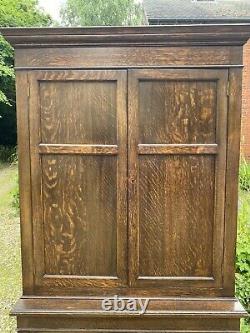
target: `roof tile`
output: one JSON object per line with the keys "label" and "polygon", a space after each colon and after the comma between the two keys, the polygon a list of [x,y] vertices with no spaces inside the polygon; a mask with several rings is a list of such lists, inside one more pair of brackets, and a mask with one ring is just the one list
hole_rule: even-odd
{"label": "roof tile", "polygon": [[200,19],[235,19],[239,18],[244,19],[250,19],[250,0],[225,0],[205,1],[183,0],[144,0],[143,2],[146,14],[149,20],[152,19],[174,19],[178,20],[185,19],[195,20]]}

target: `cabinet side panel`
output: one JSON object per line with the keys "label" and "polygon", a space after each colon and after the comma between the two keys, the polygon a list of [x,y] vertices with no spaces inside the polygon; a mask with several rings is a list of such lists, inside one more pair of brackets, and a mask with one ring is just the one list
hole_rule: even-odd
{"label": "cabinet side panel", "polygon": [[29,138],[30,134],[29,129],[29,86],[26,72],[16,72],[16,88],[17,93],[16,97],[17,107],[17,122],[18,144],[18,155],[20,198],[20,204],[21,236],[22,258],[23,289],[24,294],[31,294],[33,290],[33,257],[32,224],[31,201],[31,192],[30,169],[30,157]]}
{"label": "cabinet side panel", "polygon": [[235,251],[236,247],[237,225],[238,190],[238,173],[239,167],[240,145],[241,114],[241,108],[242,102],[241,98],[242,94],[242,70],[237,68],[229,70],[229,81],[230,85],[229,94],[228,125],[227,155],[226,178],[226,189],[225,222],[224,269],[223,267],[224,275],[224,288],[226,296],[232,296],[235,292],[234,284],[235,278]]}

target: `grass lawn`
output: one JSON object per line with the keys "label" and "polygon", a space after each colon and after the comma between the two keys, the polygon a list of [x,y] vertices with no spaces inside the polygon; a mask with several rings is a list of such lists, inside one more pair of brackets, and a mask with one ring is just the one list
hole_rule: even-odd
{"label": "grass lawn", "polygon": [[[238,258],[242,250],[242,247],[249,249],[250,245],[249,241],[250,227],[250,192],[244,191],[239,191],[239,198],[238,221],[238,227],[237,250]],[[250,289],[250,281],[245,274],[244,283],[242,279],[243,275],[241,273],[241,278],[238,284],[239,290],[244,291],[245,297],[246,299],[246,294],[250,298],[248,293]],[[250,322],[248,325],[249,320],[242,320],[241,331],[243,333],[250,333]],[[248,304],[248,309],[250,308],[250,304]],[[242,265],[244,261],[242,262],[240,266]],[[239,258],[238,259],[238,265],[239,263]],[[247,257],[249,263],[249,258]],[[249,253],[249,250],[246,252]]]}
{"label": "grass lawn", "polygon": [[17,166],[12,166],[0,164],[0,333],[4,333],[15,332],[16,322],[15,318],[9,318],[9,312],[11,307],[20,296],[21,294],[21,278],[20,243],[19,218],[15,209],[12,205],[12,193],[16,186],[17,178]]}
{"label": "grass lawn", "polygon": [[[9,312],[12,306],[21,294],[21,271],[20,248],[20,239],[19,218],[15,208],[12,205],[12,199],[13,190],[15,189],[17,180],[17,168],[18,167],[0,164],[0,333],[4,333],[15,332],[16,324],[15,318],[9,317]],[[250,219],[250,195],[243,191],[240,195],[240,216],[245,218]],[[246,332],[250,332],[250,328],[245,325],[241,328]]]}

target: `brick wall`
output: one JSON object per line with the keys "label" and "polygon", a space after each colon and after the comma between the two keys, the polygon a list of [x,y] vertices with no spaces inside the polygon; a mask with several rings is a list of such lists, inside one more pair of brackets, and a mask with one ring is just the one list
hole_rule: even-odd
{"label": "brick wall", "polygon": [[241,143],[241,149],[242,153],[246,158],[250,159],[250,39],[247,44],[244,47],[244,58],[243,62],[245,67],[244,66],[243,79],[243,91],[242,112],[242,122]]}

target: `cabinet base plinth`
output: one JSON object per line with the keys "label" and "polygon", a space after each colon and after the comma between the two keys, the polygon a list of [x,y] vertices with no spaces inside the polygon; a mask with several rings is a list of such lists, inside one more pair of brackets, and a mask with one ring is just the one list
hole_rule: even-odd
{"label": "cabinet base plinth", "polygon": [[49,332],[80,332],[91,333],[98,332],[102,333],[106,332],[119,333],[144,333],[148,332],[169,333],[199,333],[204,332],[209,333],[222,332],[235,333],[240,331],[240,318],[246,316],[246,313],[237,300],[232,298],[150,298],[146,312],[142,314],[138,311],[131,312],[127,311],[107,311],[102,308],[102,304],[103,298],[89,298],[31,297],[27,298],[23,297],[18,301],[11,315],[17,316],[17,331],[22,333]]}

